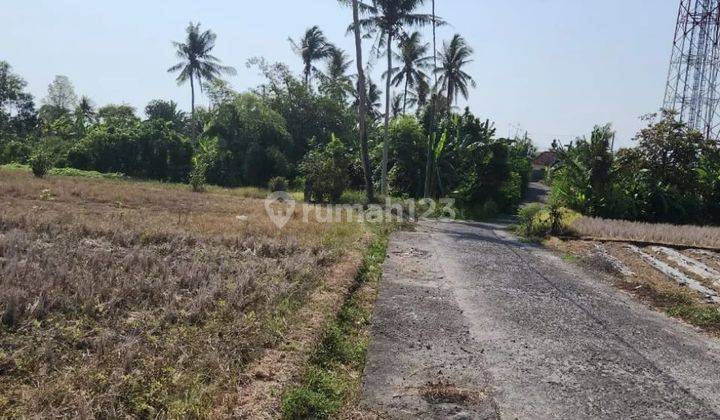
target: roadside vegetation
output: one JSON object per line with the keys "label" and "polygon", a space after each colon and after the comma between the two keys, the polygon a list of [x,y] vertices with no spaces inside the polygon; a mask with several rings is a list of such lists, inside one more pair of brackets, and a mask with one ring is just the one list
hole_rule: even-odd
{"label": "roadside vegetation", "polygon": [[646,116],[648,125],[637,134],[635,147],[613,151],[614,134],[609,125],[596,127],[589,139],[581,138],[567,145],[554,144],[561,162],[549,172],[549,181],[552,187],[552,198],[560,205],[579,212],[586,216],[654,223],[663,223],[693,225],[720,225],[720,143],[705,137],[677,120],[674,112],[662,111],[659,115]]}
{"label": "roadside vegetation", "polygon": [[369,340],[369,327],[382,269],[382,264],[385,259],[388,240],[393,226],[382,227],[368,249],[352,289],[345,301],[337,319],[325,331],[320,345],[302,376],[301,383],[287,390],[282,397],[282,414],[284,418],[293,419],[340,417],[352,418],[360,413],[359,404],[362,376]]}
{"label": "roadside vegetation", "polygon": [[560,161],[549,171],[546,181],[552,189],[548,205],[532,204],[522,207],[518,213],[517,233],[544,243],[565,253],[568,259],[588,265],[594,271],[612,274],[616,286],[628,291],[662,311],[712,333],[720,332],[720,308],[716,299],[720,290],[720,278],[716,278],[720,264],[720,229],[714,226],[720,223],[720,144],[687,127],[670,111],[662,110],[659,115],[645,116],[648,125],[637,134],[635,147],[614,150],[615,135],[609,125],[595,127],[589,138],[580,138],[566,145],[555,142],[553,148]]}

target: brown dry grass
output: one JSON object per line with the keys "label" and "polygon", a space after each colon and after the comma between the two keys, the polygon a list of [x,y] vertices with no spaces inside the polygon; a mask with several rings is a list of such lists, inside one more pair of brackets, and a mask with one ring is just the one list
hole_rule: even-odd
{"label": "brown dry grass", "polygon": [[[282,341],[288,319],[322,283],[323,276],[340,261],[344,250],[358,248],[363,229],[358,224],[304,223],[298,210],[284,230],[280,230],[267,218],[262,201],[243,197],[261,195],[257,190],[214,190],[205,194],[195,194],[182,187],[152,183],[62,178],[35,179],[23,172],[0,170],[0,390],[0,417],[120,417],[131,416],[204,417],[221,404],[221,397],[243,386],[240,373],[258,355]],[[246,215],[248,222],[236,219]]]}
{"label": "brown dry grass", "polygon": [[696,247],[710,249],[720,249],[720,227],[686,226],[663,224],[657,224],[604,219],[585,217],[581,217],[571,224],[570,229],[580,236],[600,240],[609,240],[659,244],[682,247]]}

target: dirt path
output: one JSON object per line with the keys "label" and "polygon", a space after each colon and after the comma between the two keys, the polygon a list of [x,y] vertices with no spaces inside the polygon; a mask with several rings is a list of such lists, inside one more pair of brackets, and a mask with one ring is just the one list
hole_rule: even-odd
{"label": "dirt path", "polygon": [[520,243],[498,227],[484,223],[421,223],[416,232],[400,232],[392,238],[376,309],[363,389],[365,406],[393,418],[678,418],[720,418],[720,342],[640,304],[599,277],[575,267],[543,249]]}

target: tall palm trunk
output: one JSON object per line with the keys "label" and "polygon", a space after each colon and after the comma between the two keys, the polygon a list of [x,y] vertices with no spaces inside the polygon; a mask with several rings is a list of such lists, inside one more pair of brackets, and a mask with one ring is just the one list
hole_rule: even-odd
{"label": "tall palm trunk", "polygon": [[[426,161],[426,171],[424,195],[425,198],[429,198],[430,194],[432,174],[432,159],[434,146],[435,132],[435,122],[436,114],[435,110],[436,104],[436,99],[433,100],[431,92],[432,110],[432,134],[428,138],[428,147]],[[434,66],[433,70],[434,80],[434,91],[437,87],[437,74],[435,71],[437,68],[437,57],[436,34],[436,7],[435,0],[432,0],[432,14],[433,36],[433,54]]]}
{"label": "tall palm trunk", "polygon": [[195,119],[195,94],[194,79],[194,75],[192,74],[190,75],[191,95],[191,122],[192,126],[191,128],[193,139],[197,139],[197,125]]}
{"label": "tall palm trunk", "polygon": [[404,90],[403,107],[403,115],[406,115],[407,101],[408,87],[409,81],[407,77],[406,77]]}
{"label": "tall palm trunk", "polygon": [[384,130],[385,134],[385,138],[383,146],[382,170],[381,179],[383,196],[387,196],[388,190],[387,176],[388,168],[389,142],[389,129],[391,92],[392,62],[392,34],[388,31],[387,38],[387,66],[388,64],[386,83],[386,106]]}
{"label": "tall palm trunk", "polygon": [[362,159],[365,182],[366,197],[369,204],[374,201],[374,197],[367,139],[366,133],[367,113],[366,83],[363,65],[362,52],[361,31],[359,23],[359,11],[358,0],[352,0],[356,56],[358,76],[358,131],[361,147],[361,159]]}

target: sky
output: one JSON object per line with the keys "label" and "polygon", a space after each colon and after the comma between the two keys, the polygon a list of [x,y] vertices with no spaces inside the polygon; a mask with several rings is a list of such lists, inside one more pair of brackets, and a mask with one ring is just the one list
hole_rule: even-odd
{"label": "sky", "polygon": [[[460,105],[469,105],[474,114],[494,121],[499,136],[527,132],[539,147],[546,148],[555,138],[565,142],[590,133],[594,125],[613,123],[619,146],[630,146],[635,133],[645,124],[638,118],[661,108],[679,0],[437,0],[438,15],[450,24],[438,30],[438,43],[459,32],[475,50],[474,61],[467,69],[478,85]],[[28,83],[28,89],[40,102],[56,74],[69,76],[78,95],[88,95],[96,104],[127,103],[141,110],[152,99],[172,99],[185,109],[190,109],[190,86],[179,86],[166,69],[177,62],[171,42],[183,40],[185,28],[190,21],[199,22],[219,35],[214,55],[238,70],[237,76],[227,78],[236,90],[246,90],[262,82],[257,69],[245,66],[248,58],[260,56],[271,62],[284,62],[299,74],[303,66],[291,48],[287,37],[298,39],[307,27],[319,25],[329,39],[354,57],[354,41],[345,31],[353,15],[335,0],[267,0],[259,2],[220,0],[134,0],[114,1],[82,0],[8,0],[0,9],[0,60],[6,60]],[[376,82],[384,62],[372,57]],[[421,30],[431,42],[430,27]],[[370,39],[365,44],[366,60],[371,46]]]}

